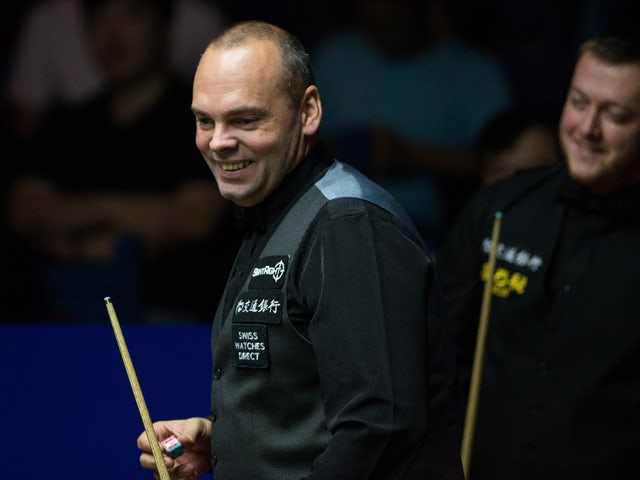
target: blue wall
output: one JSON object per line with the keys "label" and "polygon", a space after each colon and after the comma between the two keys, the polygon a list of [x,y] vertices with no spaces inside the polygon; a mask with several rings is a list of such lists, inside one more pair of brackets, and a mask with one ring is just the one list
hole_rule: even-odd
{"label": "blue wall", "polygon": [[[25,480],[148,479],[154,477],[139,465],[136,439],[144,428],[110,322],[105,308],[105,324],[69,325],[0,323],[0,370],[2,381],[0,393],[0,420],[3,437],[3,465],[0,477]],[[120,318],[121,326],[151,418],[157,420],[207,415],[209,410],[209,394],[211,361],[208,325],[128,325]]]}

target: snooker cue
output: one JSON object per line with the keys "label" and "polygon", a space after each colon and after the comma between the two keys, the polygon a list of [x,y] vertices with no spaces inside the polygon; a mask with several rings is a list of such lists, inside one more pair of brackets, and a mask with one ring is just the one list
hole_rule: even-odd
{"label": "snooker cue", "polygon": [[492,293],[493,277],[495,269],[497,247],[500,233],[502,212],[497,211],[495,215],[493,224],[491,246],[487,271],[484,287],[474,358],[462,440],[461,455],[465,477],[469,478],[471,454],[477,413],[478,402],[484,357],[484,350],[489,318]]}
{"label": "snooker cue", "polygon": [[129,380],[144,426],[161,480],[171,480],[162,455],[161,448],[156,435],[133,364],[112,302],[109,296],[104,299],[111,323],[120,351]]}

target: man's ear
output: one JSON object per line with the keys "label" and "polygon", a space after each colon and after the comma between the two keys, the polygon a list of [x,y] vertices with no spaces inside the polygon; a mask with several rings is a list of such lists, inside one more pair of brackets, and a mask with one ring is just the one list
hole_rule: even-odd
{"label": "man's ear", "polygon": [[319,91],[315,85],[310,85],[306,90],[301,105],[301,110],[303,133],[308,136],[311,136],[316,134],[319,128],[322,116],[322,108]]}

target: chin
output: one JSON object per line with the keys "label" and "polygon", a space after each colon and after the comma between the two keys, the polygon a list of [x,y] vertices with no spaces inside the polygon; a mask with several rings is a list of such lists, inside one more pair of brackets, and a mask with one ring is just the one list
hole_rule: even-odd
{"label": "chin", "polygon": [[586,184],[590,184],[597,181],[601,174],[599,170],[594,168],[591,166],[580,163],[572,162],[574,163],[570,163],[569,169],[571,177],[575,180],[582,183]]}

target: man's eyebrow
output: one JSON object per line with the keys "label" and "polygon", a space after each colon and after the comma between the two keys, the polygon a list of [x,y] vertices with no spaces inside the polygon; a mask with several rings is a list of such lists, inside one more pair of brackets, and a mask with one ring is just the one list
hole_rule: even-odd
{"label": "man's eyebrow", "polygon": [[[600,103],[608,108],[611,107],[618,108],[624,110],[630,114],[635,114],[638,112],[634,108],[630,106],[626,103],[621,103],[617,101],[613,100],[606,100]],[[585,92],[577,86],[571,84],[569,91],[577,93],[581,96],[587,99],[591,100],[591,97]]]}
{"label": "man's eyebrow", "polygon": [[[264,108],[247,106],[248,107],[241,107],[224,112],[223,113],[223,117],[229,117],[243,115],[255,115],[262,116],[267,112]],[[192,106],[191,109],[192,112],[197,115],[208,116],[207,113],[197,108]]]}
{"label": "man's eyebrow", "polygon": [[263,115],[266,111],[264,108],[256,106],[245,106],[243,107],[239,107],[235,109],[230,110],[224,113],[225,116],[254,115]]}

